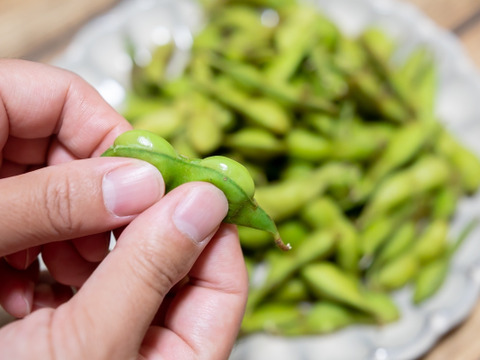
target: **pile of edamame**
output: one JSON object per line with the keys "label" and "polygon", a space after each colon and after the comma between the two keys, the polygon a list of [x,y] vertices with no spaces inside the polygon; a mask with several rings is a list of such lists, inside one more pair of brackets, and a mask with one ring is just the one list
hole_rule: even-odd
{"label": "pile of edamame", "polygon": [[187,67],[179,77],[169,77],[168,66],[175,49],[171,43],[156,48],[148,65],[134,65],[131,90],[124,113],[135,128],[151,131],[169,141],[177,153],[196,159],[220,155],[237,161],[246,167],[254,180],[256,201],[276,223],[283,241],[292,245],[291,251],[283,252],[271,245],[271,233],[239,225],[239,234],[251,280],[251,288],[241,335],[264,332],[287,336],[328,333],[352,324],[383,324],[394,321],[401,315],[390,293],[405,286],[412,286],[413,303],[418,304],[431,296],[440,288],[447,273],[452,255],[470,230],[454,238],[450,237],[449,226],[459,200],[476,192],[480,185],[480,161],[444,128],[435,114],[437,76],[434,58],[426,48],[417,48],[402,60],[396,56],[396,44],[387,34],[376,28],[369,28],[353,39],[343,35],[336,25],[317,10],[292,0],[203,0],[208,22],[195,37]]}

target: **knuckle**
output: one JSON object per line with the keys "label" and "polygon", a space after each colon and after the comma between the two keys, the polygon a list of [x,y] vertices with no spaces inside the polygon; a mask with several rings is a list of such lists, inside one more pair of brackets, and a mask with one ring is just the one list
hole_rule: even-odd
{"label": "knuckle", "polygon": [[57,178],[53,179],[51,178],[47,179],[45,191],[45,200],[43,203],[47,224],[53,233],[58,234],[71,233],[77,229],[79,225],[74,216],[74,209],[75,203],[74,199],[75,195],[74,186],[71,177],[67,175],[59,179]]}
{"label": "knuckle", "polygon": [[170,289],[185,275],[182,264],[178,264],[173,257],[165,253],[160,254],[157,247],[147,241],[134,248],[135,249],[129,258],[129,264],[130,270],[134,276],[142,281],[146,287],[155,293],[163,297],[167,294]]}

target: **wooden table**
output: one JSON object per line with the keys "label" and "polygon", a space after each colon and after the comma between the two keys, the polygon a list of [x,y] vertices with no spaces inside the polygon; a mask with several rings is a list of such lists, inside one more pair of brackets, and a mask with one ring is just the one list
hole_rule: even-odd
{"label": "wooden table", "polygon": [[[75,33],[83,24],[114,6],[120,0],[0,0],[0,53],[0,57],[19,57],[42,62],[47,62],[64,49]],[[459,37],[467,53],[472,59],[475,65],[480,68],[480,0],[398,0],[415,4],[427,15],[433,19],[439,26],[450,30]],[[480,300],[471,316],[460,326],[449,333],[425,356],[423,360],[480,360]]]}

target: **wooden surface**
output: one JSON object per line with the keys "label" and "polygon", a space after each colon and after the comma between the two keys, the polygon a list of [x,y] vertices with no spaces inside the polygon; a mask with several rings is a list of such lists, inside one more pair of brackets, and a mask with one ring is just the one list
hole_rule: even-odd
{"label": "wooden surface", "polygon": [[[0,57],[19,57],[42,62],[48,62],[65,47],[79,28],[90,19],[106,11],[116,4],[119,0],[0,0],[0,53]],[[398,0],[415,4],[428,16],[432,18],[440,27],[450,30],[459,37],[467,53],[472,59],[476,66],[480,68],[480,0]],[[473,313],[463,324],[446,335],[423,359],[428,360],[480,360],[480,301]]]}

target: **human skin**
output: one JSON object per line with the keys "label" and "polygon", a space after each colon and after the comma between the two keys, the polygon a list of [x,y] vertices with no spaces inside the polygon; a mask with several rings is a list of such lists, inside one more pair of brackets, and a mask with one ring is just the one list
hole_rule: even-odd
{"label": "human skin", "polygon": [[[120,133],[130,129],[130,125],[106,103],[92,87],[72,73],[49,66],[25,61],[0,59],[0,248],[0,305],[19,319],[0,328],[0,358],[31,359],[226,359],[232,349],[242,318],[247,295],[247,277],[235,226],[221,223],[228,210],[228,204],[222,192],[211,184],[196,182],[184,184],[165,195],[162,175],[151,164],[135,159],[99,157]],[[40,252],[51,277],[40,276],[37,256]],[[117,241],[113,251],[108,250],[110,230],[115,230]]]}

